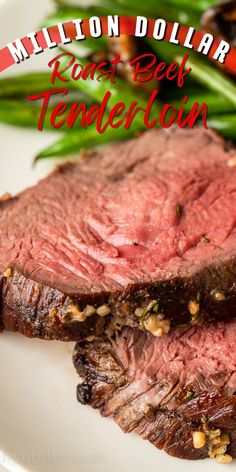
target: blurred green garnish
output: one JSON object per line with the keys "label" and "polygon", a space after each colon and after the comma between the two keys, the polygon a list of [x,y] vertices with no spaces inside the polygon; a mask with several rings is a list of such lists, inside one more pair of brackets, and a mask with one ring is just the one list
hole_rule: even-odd
{"label": "blurred green garnish", "polygon": [[[236,84],[223,72],[218,70],[215,64],[188,49],[190,57],[187,65],[193,68],[185,88],[179,89],[166,81],[161,87],[154,112],[157,112],[159,106],[167,101],[177,107],[182,105],[181,99],[186,95],[190,96],[185,107],[187,113],[195,101],[208,104],[208,125],[215,129],[228,139],[236,141],[236,116],[235,112],[236,102]],[[215,0],[167,0],[160,2],[153,0],[136,0],[132,2],[128,0],[95,0],[87,7],[80,1],[55,0],[55,12],[46,19],[43,26],[50,26],[77,18],[82,18],[112,14],[131,16],[143,15],[152,18],[161,17],[173,22],[177,21],[185,25],[192,26],[199,29],[202,15],[214,4]],[[0,80],[0,121],[15,126],[36,127],[40,111],[40,106],[25,101],[27,96],[37,94],[50,88],[50,72],[39,72]],[[85,129],[69,130],[51,146],[41,151],[35,159],[40,159],[52,156],[64,157],[69,155],[78,153],[81,149],[97,146],[111,141],[124,140],[142,130],[143,125],[139,118],[129,130],[121,128],[109,129],[102,135],[97,132],[95,125]],[[112,55],[110,40],[104,36],[96,40],[89,38],[81,43],[73,42],[73,47],[81,61],[92,60],[96,61],[107,60]],[[123,71],[117,79],[116,84],[112,85],[113,100],[130,102],[135,99],[142,106],[150,94],[148,90],[138,88]],[[100,82],[96,90],[88,79],[88,81],[67,82],[65,85],[70,91],[69,101],[72,101],[73,92],[82,101],[89,105],[96,103],[101,103],[104,94],[109,88],[109,82]],[[134,45],[139,50],[145,51],[149,50],[162,60],[168,63],[174,60],[178,61],[181,54],[186,53],[185,49],[166,42],[159,42],[146,38]],[[46,116],[44,127],[52,130],[48,116]],[[133,37],[129,41],[136,41]]]}

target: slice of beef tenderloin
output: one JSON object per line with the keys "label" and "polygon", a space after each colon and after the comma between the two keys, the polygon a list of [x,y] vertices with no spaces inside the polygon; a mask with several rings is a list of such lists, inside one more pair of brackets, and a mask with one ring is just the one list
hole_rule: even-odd
{"label": "slice of beef tenderloin", "polygon": [[124,432],[135,432],[158,448],[163,449],[169,454],[180,458],[191,459],[199,459],[211,456],[222,462],[236,456],[236,321],[218,322],[201,327],[193,326],[183,330],[175,328],[172,332],[158,339],[149,333],[127,327],[113,340],[103,335],[92,342],[84,341],[77,343],[74,354],[74,364],[81,378],[77,391],[78,401],[99,409],[102,415],[112,417]]}
{"label": "slice of beef tenderloin", "polygon": [[28,336],[37,336],[41,338],[71,340],[103,332],[106,326],[143,326],[143,313],[149,311],[160,312],[165,318],[164,331],[168,331],[170,325],[176,325],[204,320],[229,318],[235,314],[236,287],[236,166],[232,167],[235,151],[226,149],[224,141],[213,132],[200,128],[192,130],[151,131],[131,141],[110,147],[100,152],[94,152],[86,161],[64,164],[36,186],[0,203],[0,256],[1,318],[4,329],[19,331]]}

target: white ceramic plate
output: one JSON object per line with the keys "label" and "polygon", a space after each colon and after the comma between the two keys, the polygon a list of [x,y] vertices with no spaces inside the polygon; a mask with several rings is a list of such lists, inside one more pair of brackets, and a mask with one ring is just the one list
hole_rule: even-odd
{"label": "white ceramic plate", "polygon": [[[0,462],[8,471],[53,472],[142,472],[146,471],[177,472],[200,472],[204,466],[204,472],[212,472],[221,467],[213,461],[190,462],[173,459],[162,452],[157,451],[154,447],[133,435],[124,435],[112,421],[100,418],[98,413],[77,403],[76,398],[77,376],[72,366],[71,355],[73,344],[26,339],[18,334],[2,333],[0,337],[0,456]],[[52,162],[41,163],[36,169],[32,169],[32,158],[38,150],[54,140],[55,135],[0,126],[0,194],[9,191],[14,193],[35,182],[51,169]],[[35,29],[51,6],[49,0],[0,0],[0,47],[13,40]],[[47,65],[48,53],[44,53],[22,64],[14,66],[8,74],[32,70]],[[235,463],[226,467],[232,471],[235,467]]]}

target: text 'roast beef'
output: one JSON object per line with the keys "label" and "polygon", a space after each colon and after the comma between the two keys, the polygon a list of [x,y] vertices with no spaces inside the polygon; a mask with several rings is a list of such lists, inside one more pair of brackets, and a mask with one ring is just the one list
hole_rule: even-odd
{"label": "text 'roast beef'", "polygon": [[234,161],[235,151],[226,149],[224,141],[213,132],[201,128],[192,130],[154,130],[126,143],[117,144],[99,152],[94,152],[82,162],[66,163],[34,187],[0,203],[0,255],[1,319],[3,328],[20,331],[27,336],[71,340],[103,332],[107,327],[142,326],[142,315],[150,305],[160,312],[171,326],[204,320],[229,318],[235,314],[236,290],[236,167],[231,165]]}
{"label": "text 'roast beef'", "polygon": [[[125,328],[114,341],[105,336],[96,339],[92,342],[84,341],[77,343],[74,355],[74,364],[83,381],[78,386],[77,395],[80,402],[99,409],[102,415],[112,417],[125,433],[134,431],[157,447],[176,457],[188,459],[201,459],[209,456],[213,458],[236,457],[236,321],[212,323],[203,327],[192,326],[183,330],[175,328],[172,333],[157,339],[149,333],[137,329]],[[194,437],[200,433],[201,441],[203,436],[202,448],[194,448]]]}

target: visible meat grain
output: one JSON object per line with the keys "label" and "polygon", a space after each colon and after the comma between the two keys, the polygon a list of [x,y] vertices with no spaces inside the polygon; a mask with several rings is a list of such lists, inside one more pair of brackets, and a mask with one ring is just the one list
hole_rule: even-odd
{"label": "visible meat grain", "polygon": [[[188,459],[199,459],[211,457],[222,463],[230,462],[230,457],[236,457],[236,321],[209,324],[203,327],[176,329],[170,334],[157,338],[148,333],[126,327],[114,340],[102,336],[91,343],[77,343],[74,354],[74,364],[81,380],[77,390],[78,400],[100,410],[102,416],[111,416],[124,432],[135,432],[169,454],[178,457]],[[85,399],[84,391],[86,391],[90,385],[89,394]]]}
{"label": "visible meat grain", "polygon": [[[236,230],[236,167],[229,167],[228,163],[236,151],[227,150],[223,140],[212,131],[200,128],[192,130],[154,130],[128,142],[109,147],[101,152],[94,152],[85,160],[60,166],[37,185],[12,198],[0,202],[0,246],[1,316],[5,328],[19,331],[27,335],[66,340],[95,334],[105,329],[127,325],[144,328],[141,318],[137,314],[153,300],[157,301],[160,313],[165,317],[165,329],[180,324],[230,318],[235,315],[236,289],[236,261],[235,252]],[[69,319],[67,315],[69,305],[78,307],[83,315]],[[85,315],[86,306],[94,307],[94,316]],[[55,307],[58,316],[49,317]],[[215,297],[216,293],[223,294],[223,298]]]}

